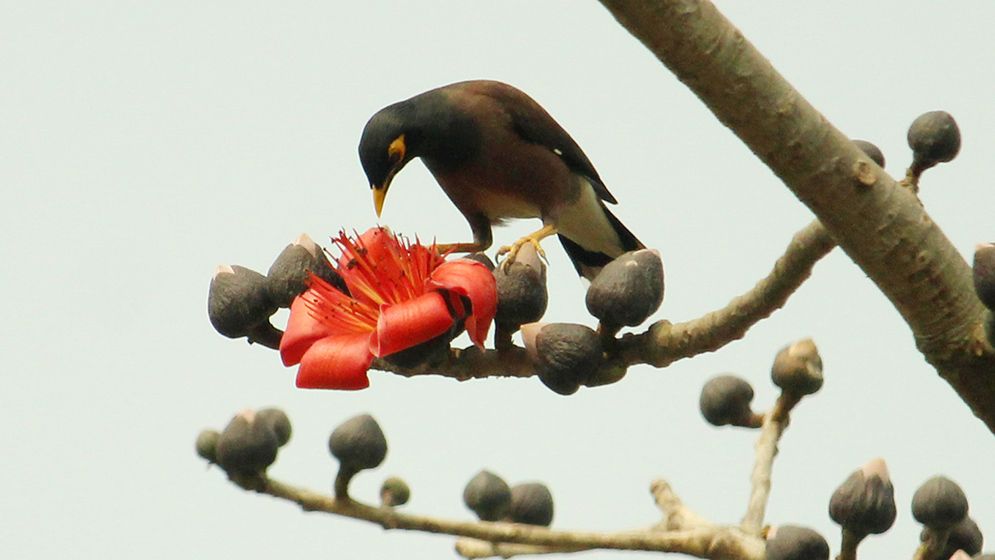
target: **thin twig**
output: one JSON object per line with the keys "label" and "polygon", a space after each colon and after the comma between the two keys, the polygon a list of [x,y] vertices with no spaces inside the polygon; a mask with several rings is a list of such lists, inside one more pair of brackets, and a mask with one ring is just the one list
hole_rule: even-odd
{"label": "thin twig", "polygon": [[468,538],[459,538],[455,545],[456,552],[462,557],[468,559],[493,558],[510,558],[516,556],[579,552],[591,549],[587,548],[568,548],[518,544],[504,543],[496,543]]}
{"label": "thin twig", "polygon": [[713,524],[684,505],[679,496],[674,492],[669,483],[659,478],[651,484],[651,492],[658,507],[663,514],[663,519],[656,527],[657,529],[672,531],[714,526]]}
{"label": "thin twig", "polygon": [[857,552],[858,546],[863,539],[865,535],[857,534],[844,528],[842,531],[841,542],[841,549],[839,554],[836,558],[836,560],[857,560]]}
{"label": "thin twig", "polygon": [[762,532],[765,512],[771,488],[771,477],[774,459],[778,451],[778,442],[788,424],[790,411],[800,399],[795,395],[788,393],[781,393],[770,413],[766,415],[759,437],[755,445],[755,461],[751,477],[751,492],[747,508],[741,526],[746,533],[759,536]]}

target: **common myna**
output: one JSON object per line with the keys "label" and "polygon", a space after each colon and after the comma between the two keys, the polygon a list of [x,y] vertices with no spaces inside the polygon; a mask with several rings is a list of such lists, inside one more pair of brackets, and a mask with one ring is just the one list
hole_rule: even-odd
{"label": "common myna", "polygon": [[533,243],[539,250],[539,241],[556,233],[579,274],[591,280],[613,257],[645,246],[605,207],[605,203],[617,203],[586,156],[569,134],[533,99],[510,85],[494,81],[467,81],[440,87],[391,105],[374,114],[363,131],[359,147],[360,159],[371,186],[378,217],[393,177],[410,161],[419,156],[470,225],[474,242],[440,245],[442,249],[463,252],[483,251],[492,245],[491,226],[509,218],[542,218],[543,228],[499,250],[510,263],[523,243]]}

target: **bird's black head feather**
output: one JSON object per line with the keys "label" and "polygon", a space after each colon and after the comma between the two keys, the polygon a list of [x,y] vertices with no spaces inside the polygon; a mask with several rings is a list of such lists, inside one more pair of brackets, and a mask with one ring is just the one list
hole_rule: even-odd
{"label": "bird's black head feather", "polygon": [[[480,147],[479,128],[473,118],[460,110],[439,90],[433,90],[388,106],[374,114],[365,126],[359,145],[360,160],[371,186],[383,187],[411,159],[421,157],[441,166],[457,165],[472,157]],[[404,135],[405,153],[403,158],[391,156],[389,147],[400,135]]]}
{"label": "bird's black head feather", "polygon": [[[364,128],[359,145],[360,160],[371,186],[383,187],[390,176],[395,173],[415,155],[411,149],[411,142],[418,133],[412,134],[412,125],[408,116],[409,111],[400,103],[385,108],[373,115]],[[406,153],[403,159],[389,153],[389,145],[402,135],[405,135]]]}

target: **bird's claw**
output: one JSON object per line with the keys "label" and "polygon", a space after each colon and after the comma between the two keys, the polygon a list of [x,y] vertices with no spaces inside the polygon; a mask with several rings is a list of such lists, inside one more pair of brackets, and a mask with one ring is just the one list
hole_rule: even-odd
{"label": "bird's claw", "polygon": [[[517,240],[510,245],[500,247],[497,252],[496,256],[500,263],[502,270],[506,271],[514,263],[518,253],[523,245],[527,244],[531,244],[539,256],[546,261],[546,255],[540,244],[540,240],[533,236],[526,236]],[[505,258],[501,260],[502,255]]]}

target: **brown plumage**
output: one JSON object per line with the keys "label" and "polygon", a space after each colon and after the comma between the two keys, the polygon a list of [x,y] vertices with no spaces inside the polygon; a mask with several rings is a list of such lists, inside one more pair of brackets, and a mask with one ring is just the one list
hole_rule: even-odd
{"label": "brown plumage", "polygon": [[374,115],[365,127],[359,146],[360,159],[372,187],[378,216],[387,191],[396,173],[414,158],[419,156],[460,212],[466,217],[473,233],[473,242],[448,245],[456,251],[486,250],[492,243],[491,226],[511,218],[541,218],[545,227],[500,250],[512,259],[523,242],[537,244],[544,237],[556,233],[579,273],[590,279],[610,260],[627,251],[644,247],[608,210],[604,204],[617,202],[579,146],[539,104],[513,86],[493,81],[467,81],[438,88],[386,107]]}

